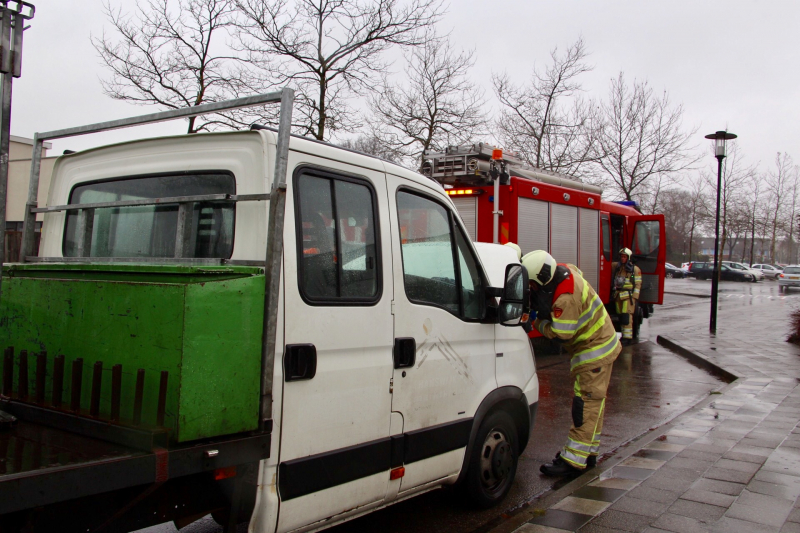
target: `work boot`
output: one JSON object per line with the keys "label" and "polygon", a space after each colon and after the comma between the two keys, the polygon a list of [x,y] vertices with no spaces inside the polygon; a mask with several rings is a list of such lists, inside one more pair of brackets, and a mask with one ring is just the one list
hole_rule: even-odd
{"label": "work boot", "polygon": [[574,476],[580,475],[582,471],[572,466],[568,462],[561,458],[560,454],[557,454],[553,462],[541,465],[540,470],[544,475],[553,477]]}

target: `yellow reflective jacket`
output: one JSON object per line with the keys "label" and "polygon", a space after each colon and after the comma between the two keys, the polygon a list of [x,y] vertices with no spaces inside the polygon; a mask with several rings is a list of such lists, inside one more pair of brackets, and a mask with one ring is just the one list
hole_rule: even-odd
{"label": "yellow reflective jacket", "polygon": [[620,353],[621,347],[611,320],[601,300],[589,283],[585,281],[576,266],[567,263],[571,275],[558,285],[555,291],[550,317],[538,317],[534,325],[544,336],[551,339],[556,338],[560,339],[571,357],[570,365],[572,374],[597,368],[612,363]]}
{"label": "yellow reflective jacket", "polygon": [[[627,300],[632,297],[635,301],[639,299],[642,282],[642,275],[641,270],[638,266],[634,265],[633,272],[629,272],[624,269],[620,263],[613,263],[612,268],[612,277],[613,297],[615,301]],[[624,282],[621,287],[615,287],[614,282],[617,277],[624,277]]]}

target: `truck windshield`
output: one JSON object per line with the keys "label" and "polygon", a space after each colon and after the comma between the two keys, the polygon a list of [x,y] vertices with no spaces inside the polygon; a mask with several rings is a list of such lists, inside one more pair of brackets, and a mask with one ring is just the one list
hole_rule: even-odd
{"label": "truck windshield", "polygon": [[[178,204],[96,208],[94,212],[90,256],[135,258],[148,257],[174,257],[178,222]],[[235,180],[233,174],[222,172],[197,173],[191,174],[167,175],[126,178],[87,183],[76,186],[70,194],[69,204],[81,204],[143,199],[220,194],[235,194]],[[189,249],[189,257],[202,258],[230,258],[232,253],[235,206],[232,202],[195,202],[192,210]],[[67,215],[62,252],[65,257],[78,256],[78,212],[70,211]]]}

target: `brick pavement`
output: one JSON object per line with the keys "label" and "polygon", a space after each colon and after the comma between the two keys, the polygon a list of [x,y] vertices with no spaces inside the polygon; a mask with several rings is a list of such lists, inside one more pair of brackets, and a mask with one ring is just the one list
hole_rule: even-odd
{"label": "brick pavement", "polygon": [[556,533],[567,531],[594,533],[617,531],[728,532],[800,532],[800,386],[800,347],[786,343],[782,332],[778,338],[773,317],[751,313],[743,320],[721,325],[716,337],[709,335],[705,326],[694,326],[669,335],[672,341],[690,355],[704,359],[739,378],[708,400],[642,440],[647,443],[627,458],[610,466],[602,465],[581,477],[579,487],[544,510],[527,511],[535,516],[515,530],[520,533]]}

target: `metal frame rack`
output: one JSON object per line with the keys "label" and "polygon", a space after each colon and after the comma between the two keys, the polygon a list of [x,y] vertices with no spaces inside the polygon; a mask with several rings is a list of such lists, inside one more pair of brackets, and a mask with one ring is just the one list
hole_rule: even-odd
{"label": "metal frame rack", "polygon": [[[175,257],[157,259],[166,264],[208,264],[209,259],[191,259],[187,244],[193,203],[201,202],[269,201],[266,254],[263,265],[265,277],[264,316],[262,336],[259,417],[259,430],[247,436],[237,435],[164,448],[163,428],[127,428],[46,409],[14,400],[10,395],[0,399],[0,408],[20,419],[20,432],[32,431],[30,423],[73,432],[81,447],[121,445],[82,465],[70,464],[0,475],[0,515],[73,498],[150,483],[160,484],[169,479],[236,465],[252,464],[269,456],[272,427],[273,374],[276,348],[277,316],[278,299],[282,252],[289,144],[294,90],[285,88],[279,91],[237,99],[72,128],[35,134],[28,197],[25,212],[21,258],[23,262],[111,263],[115,258],[89,258],[94,210],[100,208],[142,205],[177,205],[179,213]],[[42,152],[45,141],[273,103],[281,103],[272,189],[266,194],[232,195],[204,195],[41,207],[37,205]],[[54,212],[78,212],[79,257],[63,258],[33,257],[36,214]],[[240,490],[237,477],[237,488],[231,503],[231,516],[226,531],[234,531]],[[36,391],[41,395],[44,372],[38,372]],[[3,258],[0,254],[0,288],[2,284]],[[8,365],[14,355],[7,353],[3,363]],[[0,188],[5,193],[5,182],[3,174],[0,178]],[[128,260],[142,262],[141,258]]]}

